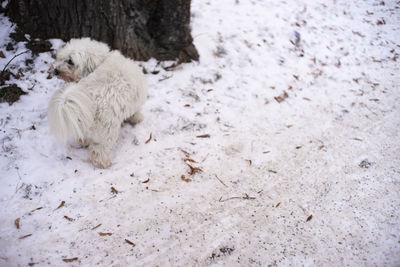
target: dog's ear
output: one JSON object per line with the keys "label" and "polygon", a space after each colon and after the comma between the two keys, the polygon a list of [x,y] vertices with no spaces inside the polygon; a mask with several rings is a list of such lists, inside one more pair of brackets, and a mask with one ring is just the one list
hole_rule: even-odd
{"label": "dog's ear", "polygon": [[87,73],[85,73],[85,76],[94,71],[100,63],[101,61],[102,60],[94,55],[87,55],[86,60],[86,64],[85,66],[87,70]]}

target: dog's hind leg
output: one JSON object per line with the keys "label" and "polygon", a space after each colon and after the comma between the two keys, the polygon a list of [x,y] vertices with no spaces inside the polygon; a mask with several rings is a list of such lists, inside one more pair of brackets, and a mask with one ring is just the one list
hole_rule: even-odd
{"label": "dog's hind leg", "polygon": [[143,121],[144,119],[144,118],[141,112],[139,111],[137,112],[133,115],[127,119],[125,121],[131,124],[132,125],[138,124],[139,123]]}
{"label": "dog's hind leg", "polygon": [[103,168],[109,168],[112,164],[109,158],[109,154],[114,146],[118,138],[119,134],[120,124],[116,123],[110,125],[106,127],[102,124],[98,123],[92,129],[93,136],[91,142],[89,146],[89,157],[91,161],[96,167]]}

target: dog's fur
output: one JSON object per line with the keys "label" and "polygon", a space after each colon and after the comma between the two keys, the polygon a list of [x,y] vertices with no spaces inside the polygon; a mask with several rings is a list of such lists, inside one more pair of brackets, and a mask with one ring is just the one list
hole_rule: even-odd
{"label": "dog's fur", "polygon": [[124,121],[134,124],[142,121],[143,117],[140,111],[147,97],[147,84],[141,69],[131,60],[123,56],[117,51],[111,51],[107,45],[87,38],[73,39],[58,51],[54,65],[56,74],[69,83],[62,89],[55,92],[50,101],[48,112],[50,130],[60,140],[65,142],[72,138],[78,139],[81,144],[89,147],[90,159],[95,166],[105,168],[111,166],[109,155],[118,138],[121,125]]}

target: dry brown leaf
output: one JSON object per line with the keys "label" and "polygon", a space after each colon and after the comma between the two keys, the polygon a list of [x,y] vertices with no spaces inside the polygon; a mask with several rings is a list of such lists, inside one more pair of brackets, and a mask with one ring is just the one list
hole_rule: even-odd
{"label": "dry brown leaf", "polygon": [[210,135],[209,134],[206,134],[197,136],[195,137],[199,138],[210,138]]}
{"label": "dry brown leaf", "polygon": [[179,149],[186,155],[184,156],[189,157],[190,153],[182,149]]}
{"label": "dry brown leaf", "polygon": [[30,211],[33,212],[34,212],[43,208],[44,207],[41,207],[37,208],[33,210]]}
{"label": "dry brown leaf", "polygon": [[313,217],[311,214],[307,219],[306,222],[310,221]]}
{"label": "dry brown leaf", "polygon": [[67,216],[64,216],[64,218],[71,222],[75,220],[76,219],[71,218]]}
{"label": "dry brown leaf", "polygon": [[110,236],[113,234],[111,233],[107,233],[99,232],[99,235],[102,236]]}
{"label": "dry brown leaf", "polygon": [[56,208],[56,210],[64,206],[65,202],[66,201],[62,201],[60,205]]}
{"label": "dry brown leaf", "polygon": [[190,158],[186,158],[185,157],[184,162],[188,162],[197,163],[196,161]]}
{"label": "dry brown leaf", "polygon": [[286,91],[284,91],[282,95],[274,97],[275,100],[279,103],[283,102],[286,98],[288,98],[289,95],[288,95]]}
{"label": "dry brown leaf", "polygon": [[182,180],[186,182],[190,182],[193,181],[189,178],[186,178],[185,175],[181,175],[181,180]]}
{"label": "dry brown leaf", "polygon": [[117,190],[113,187],[111,187],[111,193],[113,194],[117,194],[120,192]]}
{"label": "dry brown leaf", "polygon": [[137,245],[131,241],[127,239],[125,239],[125,242],[133,246],[134,247]]}
{"label": "dry brown leaf", "polygon": [[199,172],[203,172],[203,170],[199,168],[191,166],[190,164],[186,163],[187,165],[190,169],[190,171],[188,172],[190,175],[194,175],[194,174]]}
{"label": "dry brown leaf", "polygon": [[20,218],[16,218],[18,219],[15,219],[14,223],[17,229],[20,229]]}
{"label": "dry brown leaf", "polygon": [[150,135],[148,139],[145,143],[146,144],[148,144],[152,139],[152,133],[150,133]]}
{"label": "dry brown leaf", "polygon": [[62,259],[63,261],[68,263],[71,262],[78,260],[78,257],[73,257],[75,258],[66,259]]}

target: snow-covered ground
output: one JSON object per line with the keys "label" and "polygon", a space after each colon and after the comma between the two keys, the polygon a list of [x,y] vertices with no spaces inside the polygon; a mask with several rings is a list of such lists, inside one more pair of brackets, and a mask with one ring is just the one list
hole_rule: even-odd
{"label": "snow-covered ground", "polygon": [[[48,74],[53,60],[50,53],[43,53],[34,59],[33,69],[29,71],[24,62],[32,56],[28,53],[15,58],[10,64],[13,73],[22,68],[23,77],[10,80],[29,93],[12,105],[0,103],[0,266],[269,266],[400,266],[400,260],[400,57],[400,2],[385,0],[285,0],[224,0],[214,1],[192,0],[192,34],[201,58],[200,62],[181,65],[172,71],[165,70],[172,62],[158,63],[154,60],[140,64],[148,70],[149,97],[144,110],[145,121],[134,127],[125,124],[112,155],[113,166],[105,170],[94,168],[88,160],[87,150],[73,146],[66,148],[56,143],[48,131],[47,106],[50,97],[64,83]],[[1,14],[0,47],[6,58],[0,58],[0,69],[15,55],[26,50],[22,42],[15,46],[15,50],[7,51],[6,46],[11,40],[8,35],[15,27]],[[53,40],[55,50],[63,44]]]}

